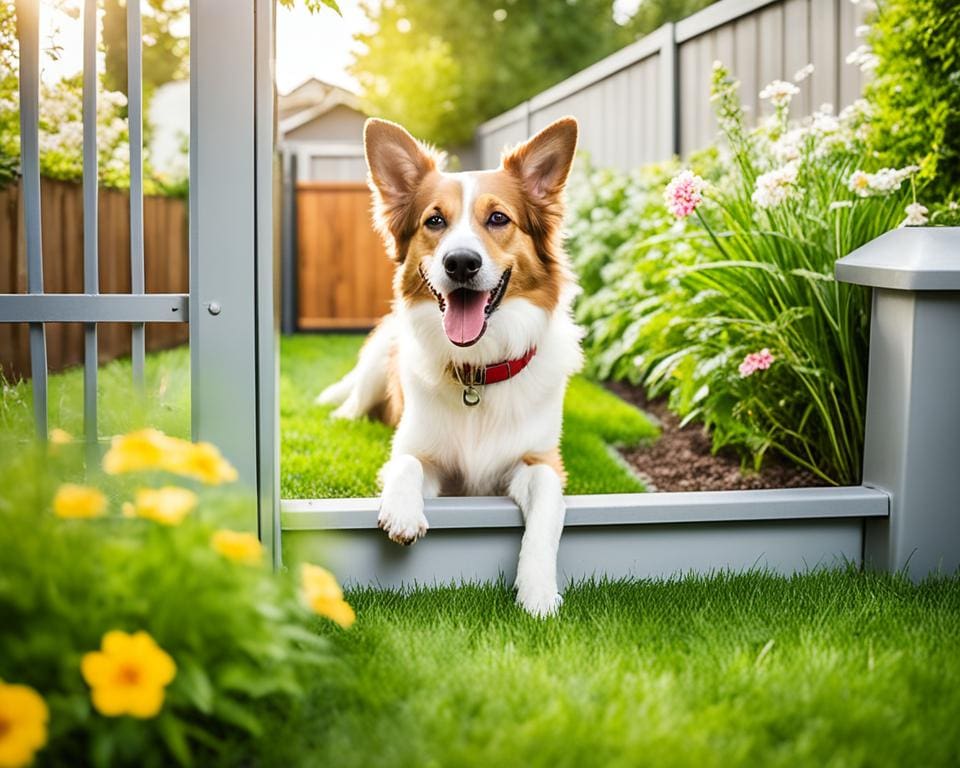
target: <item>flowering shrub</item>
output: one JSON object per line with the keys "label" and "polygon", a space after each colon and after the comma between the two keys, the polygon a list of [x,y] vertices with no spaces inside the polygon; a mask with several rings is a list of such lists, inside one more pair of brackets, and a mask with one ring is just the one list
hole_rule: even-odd
{"label": "flowering shrub", "polygon": [[[712,430],[714,446],[735,445],[758,466],[771,449],[814,472],[827,483],[857,483],[861,467],[868,319],[867,293],[861,288],[837,283],[833,276],[834,261],[892,227],[923,223],[928,212],[915,198],[915,165],[879,168],[868,144],[872,108],[863,100],[835,115],[827,105],[801,121],[791,122],[790,104],[801,85],[777,80],[760,93],[774,110],[754,131],[746,127],[736,84],[722,66],[715,66],[712,97],[725,145],[718,151],[691,159],[690,170],[658,166],[627,175],[591,171],[574,191],[570,249],[586,290],[577,311],[587,330],[586,345],[595,374],[642,382],[653,395],[665,395],[684,421],[699,420]],[[808,66],[795,75],[800,84],[811,73]]]}
{"label": "flowering shrub", "polygon": [[[51,84],[41,83],[39,125],[40,170],[43,176],[64,181],[81,181],[83,168],[82,76],[78,74]],[[98,95],[97,116],[98,172],[101,186],[126,189],[129,185],[130,171],[129,138],[126,115],[126,98],[122,93],[101,89]],[[11,183],[19,174],[20,136],[19,94],[17,74],[0,76],[0,188]],[[144,189],[146,193],[180,195],[186,192],[186,165],[182,177],[168,178],[154,172],[147,157],[144,163]]]}
{"label": "flowering shrub", "polygon": [[877,7],[871,14],[869,26],[859,30],[865,42],[857,53],[857,60],[873,67],[871,82],[867,84],[866,95],[875,109],[870,128],[870,139],[883,164],[892,166],[916,163],[921,166],[921,178],[928,182],[928,200],[937,203],[957,201],[960,188],[960,45],[960,4],[955,0],[877,0]]}
{"label": "flowering shrub", "polygon": [[155,765],[253,762],[251,751],[271,749],[266,735],[290,721],[318,666],[328,662],[325,641],[312,629],[318,615],[348,627],[356,618],[332,575],[316,566],[304,566],[302,573],[274,575],[256,536],[242,530],[242,515],[249,515],[248,498],[226,484],[236,473],[214,447],[170,438],[152,429],[116,438],[103,463],[107,473],[82,479],[82,448],[61,431],[46,451],[28,450],[0,438],[0,671],[0,767],[26,766],[35,758],[40,764]]}

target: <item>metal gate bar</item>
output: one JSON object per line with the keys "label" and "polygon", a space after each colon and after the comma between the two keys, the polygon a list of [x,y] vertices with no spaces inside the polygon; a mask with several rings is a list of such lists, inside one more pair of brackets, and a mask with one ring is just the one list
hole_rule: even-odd
{"label": "metal gate bar", "polygon": [[[87,0],[84,4],[83,39],[83,201],[84,237],[83,250],[84,292],[91,296],[99,294],[98,207],[97,87],[96,61],[97,47],[97,3]],[[84,374],[83,395],[84,431],[88,466],[93,466],[99,460],[97,407],[98,351],[98,333],[96,322],[87,322],[84,327]]]}
{"label": "metal gate bar", "polygon": [[[26,238],[27,272],[27,289],[29,294],[43,294],[39,153],[39,4],[28,0],[17,0],[17,24],[21,71],[19,84],[20,95],[21,168]],[[36,431],[39,439],[45,441],[47,437],[47,376],[45,331],[42,323],[31,322],[29,331]]]}
{"label": "metal gate bar", "polygon": [[130,0],[127,5],[128,41],[128,105],[130,166],[131,294],[101,294],[99,288],[97,99],[97,0],[85,0],[83,11],[83,84],[82,107],[83,133],[83,294],[44,294],[39,142],[39,98],[40,72],[39,0],[16,0],[17,30],[20,49],[21,159],[22,191],[27,264],[27,294],[0,294],[0,323],[29,323],[34,416],[38,438],[46,440],[48,427],[48,378],[45,335],[45,323],[79,322],[84,324],[83,414],[88,467],[99,462],[97,406],[98,322],[119,322],[132,324],[132,352],[134,384],[142,393],[144,382],[145,322],[189,322],[188,294],[146,294],[144,276],[142,102],[142,62],[140,0]]}
{"label": "metal gate bar", "polygon": [[[127,0],[128,128],[130,175],[129,195],[130,221],[131,294],[144,295],[144,278],[143,186],[142,72],[141,15],[139,0]],[[134,385],[140,393],[144,391],[145,344],[145,325],[141,322],[132,325],[131,352]]]}

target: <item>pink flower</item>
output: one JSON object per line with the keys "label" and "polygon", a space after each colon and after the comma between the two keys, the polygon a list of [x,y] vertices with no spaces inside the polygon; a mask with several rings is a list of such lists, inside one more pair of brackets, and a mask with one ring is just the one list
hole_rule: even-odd
{"label": "pink flower", "polygon": [[679,173],[670,181],[665,190],[665,200],[668,210],[679,219],[685,218],[692,214],[703,201],[702,193],[706,185],[702,178],[688,170],[684,170]]}
{"label": "pink flower", "polygon": [[764,348],[759,352],[747,354],[738,369],[741,377],[745,378],[760,370],[768,370],[774,361],[774,358],[768,349]]}

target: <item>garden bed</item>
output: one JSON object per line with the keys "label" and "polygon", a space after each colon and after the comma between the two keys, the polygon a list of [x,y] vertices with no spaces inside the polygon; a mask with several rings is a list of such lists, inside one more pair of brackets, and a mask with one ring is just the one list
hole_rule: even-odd
{"label": "garden bed", "polygon": [[611,382],[607,386],[610,391],[656,419],[661,431],[656,442],[632,448],[622,448],[620,454],[641,477],[650,491],[685,491],[740,490],[807,487],[823,486],[823,482],[811,473],[772,456],[766,457],[760,471],[746,471],[739,456],[732,449],[722,449],[714,454],[710,437],[699,424],[691,424],[681,427],[679,418],[668,409],[664,400],[648,400],[642,389],[622,382]]}

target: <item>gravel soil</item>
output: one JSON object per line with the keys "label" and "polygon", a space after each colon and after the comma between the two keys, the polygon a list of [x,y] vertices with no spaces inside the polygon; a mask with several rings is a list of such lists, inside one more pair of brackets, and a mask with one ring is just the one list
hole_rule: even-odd
{"label": "gravel soil", "polygon": [[610,382],[606,386],[621,398],[643,410],[659,422],[662,432],[661,437],[651,444],[621,451],[621,455],[642,478],[650,491],[695,491],[787,488],[821,486],[826,484],[811,473],[773,457],[767,457],[760,472],[742,471],[740,458],[734,451],[722,450],[716,454],[711,453],[711,440],[700,425],[692,424],[680,429],[678,418],[668,410],[664,400],[648,400],[642,390],[622,382]]}

